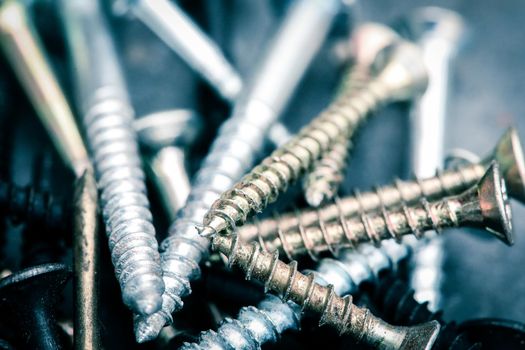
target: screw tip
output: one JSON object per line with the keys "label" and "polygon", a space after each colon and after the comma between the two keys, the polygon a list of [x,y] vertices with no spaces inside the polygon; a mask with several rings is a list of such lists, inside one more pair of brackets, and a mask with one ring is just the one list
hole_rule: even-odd
{"label": "screw tip", "polygon": [[136,316],[135,319],[134,326],[135,338],[138,343],[143,343],[151,341],[157,338],[160,333],[162,329],[166,324],[166,320],[161,313],[155,313],[147,317]]}
{"label": "screw tip", "polygon": [[[132,288],[133,286],[126,285],[123,295],[124,303],[133,311],[138,314],[143,315],[150,315],[160,310],[162,306],[162,294],[163,290],[151,290]],[[134,293],[129,291],[133,291],[134,289]]]}
{"label": "screw tip", "polygon": [[435,342],[438,336],[440,328],[439,322],[434,320],[426,323],[415,326],[409,327],[406,335],[399,349],[400,350],[422,349],[426,350],[430,350]]}
{"label": "screw tip", "polygon": [[307,203],[311,206],[316,208],[327,201],[329,199],[325,192],[321,191],[316,188],[308,188],[305,193],[305,198]]}

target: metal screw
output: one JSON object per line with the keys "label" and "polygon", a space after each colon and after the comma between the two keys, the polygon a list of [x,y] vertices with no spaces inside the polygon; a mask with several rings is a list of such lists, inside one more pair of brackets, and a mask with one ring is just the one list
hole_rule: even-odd
{"label": "metal screw", "polygon": [[74,339],[75,349],[97,350],[101,348],[99,327],[100,323],[98,315],[99,291],[98,277],[99,261],[99,253],[97,191],[94,175],[87,170],[77,182],[74,201],[75,205],[74,219],[75,223],[74,234],[74,268],[75,272],[74,279],[75,296]]}
{"label": "metal screw", "polygon": [[43,51],[37,35],[21,1],[13,0],[5,0],[0,6],[0,27],[1,43],[5,53],[19,78],[35,108],[42,122],[46,128],[56,148],[66,164],[71,167],[76,175],[80,176],[85,169],[90,166],[88,155],[71,110],[62,92]]}
{"label": "metal screw", "polygon": [[183,207],[190,192],[190,181],[186,170],[185,157],[188,146],[194,141],[200,130],[202,125],[201,119],[192,110],[168,110],[147,115],[135,120],[134,127],[141,143],[148,148],[147,162],[149,170],[152,174],[159,193],[162,198],[162,202],[170,220],[174,220],[179,209]]}
{"label": "metal screw", "polygon": [[362,212],[360,216],[347,219],[341,218],[341,222],[327,223],[320,217],[315,226],[305,227],[300,224],[296,228],[286,231],[281,231],[279,236],[273,242],[264,242],[264,247],[269,251],[282,251],[290,260],[307,253],[315,260],[320,252],[329,251],[336,256],[338,248],[345,247],[354,247],[363,242],[372,242],[377,244],[383,240],[393,238],[400,240],[403,235],[413,234],[418,238],[422,237],[423,232],[433,229],[437,231],[448,227],[467,226],[487,229],[493,235],[509,245],[513,243],[511,221],[511,214],[504,183],[500,176],[497,164],[493,163],[478,184],[459,195],[444,198],[430,203],[423,197],[418,204],[408,206],[403,204],[400,208],[392,209],[382,208],[379,212],[368,213]]}
{"label": "metal screw", "polygon": [[[237,320],[228,320],[215,332],[210,330],[202,333],[199,342],[194,344],[185,344],[184,349],[239,349],[252,350],[259,349],[264,343],[277,341],[278,336],[287,330],[299,330],[302,315],[298,306],[290,301],[284,302],[269,294],[264,301],[256,307],[246,307],[242,309]],[[321,260],[314,274],[317,282],[324,285],[333,285],[335,293],[339,295],[353,294],[358,291],[359,286],[365,281],[376,281],[382,271],[396,269],[400,261],[406,258],[410,250],[391,241],[385,241],[382,250],[369,245],[360,246],[358,251],[344,250],[341,255],[339,260],[327,259]]]}
{"label": "metal screw", "polygon": [[75,70],[78,93],[88,140],[93,153],[98,185],[101,191],[100,201],[116,276],[120,284],[124,303],[136,313],[148,315],[160,309],[164,290],[158,247],[147,196],[135,132],[132,125],[133,113],[111,37],[101,12],[98,1],[64,0],[61,4],[62,15],[65,26],[66,36]]}
{"label": "metal screw", "polygon": [[341,5],[340,0],[323,1],[311,0],[302,0],[295,3],[290,9],[256,73],[253,78],[252,84],[236,102],[231,118],[223,124],[201,168],[195,178],[191,192],[187,203],[170,229],[169,236],[161,243],[163,269],[166,291],[163,296],[163,310],[146,318],[137,316],[135,323],[135,334],[138,342],[148,341],[156,337],[164,325],[171,322],[171,314],[182,307],[181,297],[188,295],[191,291],[189,281],[198,278],[200,274],[199,263],[208,253],[209,241],[199,235],[195,228],[211,205],[223,191],[232,185],[249,169],[258,153],[263,147],[266,133],[272,124],[278,118],[327,34],[331,23]]}
{"label": "metal screw", "polygon": [[414,327],[398,327],[392,326],[375,317],[366,309],[358,307],[352,304],[352,296],[338,297],[332,286],[323,286],[314,282],[314,275],[305,275],[297,271],[297,263],[293,262],[288,265],[279,260],[278,253],[273,254],[263,251],[257,243],[247,244],[239,241],[238,237],[230,235],[214,235],[212,239],[212,248],[228,257],[229,265],[240,267],[248,280],[252,278],[264,284],[266,289],[281,295],[284,300],[291,300],[306,310],[311,311],[321,316],[320,325],[328,324],[338,330],[341,335],[352,335],[357,341],[384,349],[429,349],[434,341],[439,330],[439,324],[435,321]]}
{"label": "metal screw", "polygon": [[248,215],[261,211],[270,203],[276,200],[280,192],[284,191],[290,183],[297,179],[309,169],[332,145],[340,136],[349,137],[368,114],[380,105],[391,101],[408,99],[422,92],[426,84],[426,75],[419,51],[413,44],[401,41],[383,50],[386,62],[381,70],[365,87],[349,97],[343,94],[324,112],[307,126],[293,139],[284,146],[274,152],[216,201],[206,215],[200,231],[204,237],[227,231],[232,232],[237,225],[245,222]]}
{"label": "metal screw", "polygon": [[243,241],[248,242],[259,240],[264,248],[264,242],[276,239],[284,232],[297,229],[299,224],[305,227],[309,227],[320,221],[327,222],[355,216],[363,212],[377,211],[384,207],[398,207],[404,203],[411,204],[423,197],[431,201],[449,194],[457,194],[476,184],[484,174],[492,159],[497,161],[510,196],[525,203],[525,161],[517,132],[514,128],[509,128],[506,133],[502,136],[493,151],[487,156],[483,162],[462,167],[455,170],[449,170],[427,179],[407,181],[397,181],[392,185],[377,187],[374,191],[366,192],[356,192],[357,196],[350,196],[335,200],[334,204],[326,205],[316,210],[304,210],[299,213],[284,214],[280,217],[263,220],[251,225],[245,225],[238,228],[237,233]]}
{"label": "metal screw", "polygon": [[[344,179],[344,174],[347,163],[347,159],[352,146],[352,141],[343,136],[338,138],[325,154],[318,160],[314,164],[311,171],[307,174],[303,180],[303,186],[305,193],[305,198],[308,204],[313,207],[317,207],[335,197],[340,186]],[[372,23],[368,23],[358,27],[353,34],[352,41],[354,46],[354,64],[350,69],[348,76],[340,88],[340,91],[348,95],[365,87],[370,78],[369,73],[371,67],[379,52],[387,46],[395,42],[400,38],[388,27]]]}
{"label": "metal screw", "polygon": [[72,273],[64,264],[45,264],[25,269],[0,280],[0,306],[4,319],[9,319],[9,324],[13,324],[20,336],[20,340],[25,348],[32,349],[60,349],[64,348],[61,338],[61,332],[55,318],[55,307],[60,293]]}

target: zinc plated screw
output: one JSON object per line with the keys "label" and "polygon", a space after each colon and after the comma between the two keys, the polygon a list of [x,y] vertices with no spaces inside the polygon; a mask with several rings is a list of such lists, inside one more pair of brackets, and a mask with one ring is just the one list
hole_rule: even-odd
{"label": "zinc plated screw", "polygon": [[116,276],[120,285],[124,302],[130,309],[139,314],[148,315],[160,309],[164,290],[159,252],[147,196],[135,132],[133,128],[133,109],[131,105],[112,40],[98,1],[64,0],[61,4],[61,12],[74,69],[77,90],[87,136],[93,155],[98,185],[101,192],[100,202]]}
{"label": "zinc plated screw", "polygon": [[476,184],[483,175],[493,159],[497,161],[510,196],[525,204],[525,162],[522,149],[516,129],[510,127],[502,136],[493,150],[482,162],[439,173],[434,177],[419,180],[405,181],[397,180],[393,185],[378,187],[373,191],[365,192],[356,192],[356,196],[350,196],[335,200],[335,203],[323,206],[315,211],[307,209],[297,213],[284,214],[280,217],[263,220],[254,224],[241,226],[236,230],[242,241],[248,242],[259,240],[264,248],[264,242],[278,239],[282,233],[297,229],[299,225],[306,227],[314,225],[319,221],[328,222],[356,216],[363,212],[377,211],[384,207],[398,207],[404,203],[411,204],[424,197],[428,200],[433,200],[451,194],[457,194]]}
{"label": "zinc plated screw", "polygon": [[[184,345],[183,349],[236,349],[251,350],[260,349],[263,344],[278,341],[280,334],[287,330],[299,330],[302,315],[298,306],[290,301],[285,302],[269,294],[265,300],[256,307],[248,307],[242,308],[236,320],[227,319],[217,332],[211,330],[202,333],[198,343]],[[317,282],[324,285],[333,285],[335,293],[339,295],[353,294],[358,291],[359,286],[366,281],[376,281],[385,270],[395,270],[400,262],[408,256],[409,249],[390,241],[385,241],[381,249],[368,245],[363,245],[356,251],[346,250],[342,251],[339,260],[329,259],[322,259],[314,273]]]}
{"label": "zinc plated screw", "polygon": [[14,324],[15,329],[19,332],[23,348],[49,350],[61,349],[65,347],[61,339],[61,332],[55,317],[55,307],[64,285],[71,276],[71,272],[68,267],[62,264],[45,264],[25,269],[0,280],[0,307],[3,317],[8,318],[10,325]]}
{"label": "zinc plated screw", "polygon": [[152,175],[153,179],[162,198],[162,202],[170,220],[174,220],[179,209],[183,207],[190,192],[190,182],[186,167],[185,157],[187,148],[196,138],[202,126],[201,118],[193,111],[176,109],[153,113],[134,120],[134,126],[140,142],[148,149],[147,160],[148,168]]}
{"label": "zinc plated screw", "polygon": [[424,232],[433,229],[439,232],[442,228],[464,226],[487,229],[493,235],[509,245],[513,244],[511,221],[511,214],[504,183],[500,176],[497,164],[494,161],[477,185],[456,196],[446,197],[430,203],[423,197],[418,204],[414,204],[410,206],[404,205],[395,209],[389,209],[383,208],[377,212],[363,213],[359,216],[347,219],[341,218],[341,222],[327,223],[320,219],[315,226],[305,227],[300,225],[295,229],[284,232],[275,240],[273,245],[266,242],[264,246],[269,252],[276,251],[284,252],[290,260],[306,254],[315,260],[320,252],[329,251],[337,257],[337,250],[342,247],[354,247],[363,242],[371,242],[378,244],[383,240],[393,238],[400,241],[402,236],[411,234],[420,239]]}
{"label": "zinc plated screw", "polygon": [[5,53],[27,93],[42,122],[46,128],[56,148],[66,164],[73,170],[77,177],[90,165],[88,155],[73,114],[61,90],[43,50],[35,30],[21,1],[15,0],[5,0],[0,5],[0,42]]}
{"label": "zinc plated screw", "polygon": [[284,146],[275,151],[214,202],[211,209],[204,215],[203,226],[198,229],[204,237],[220,233],[233,231],[237,225],[244,223],[249,215],[261,211],[270,203],[275,201],[281,192],[285,191],[289,184],[297,179],[309,169],[332,145],[340,136],[349,137],[370,112],[378,108],[380,104],[398,100],[406,100],[422,92],[426,84],[426,75],[419,51],[414,45],[404,41],[400,41],[382,51],[386,62],[380,72],[362,89],[348,97],[344,93],[319,116],[301,130],[298,135]]}
{"label": "zinc plated screw", "polygon": [[[340,186],[344,179],[344,174],[347,163],[347,159],[352,147],[352,141],[341,135],[324,155],[314,163],[312,169],[303,180],[303,186],[307,203],[313,207],[317,207],[335,197]],[[353,65],[350,69],[348,77],[340,87],[341,93],[347,93],[348,95],[365,87],[370,78],[370,69],[379,52],[399,39],[396,33],[388,27],[372,23],[367,23],[358,27],[352,35],[353,54]]]}
{"label": "zinc plated screw", "polygon": [[222,126],[201,168],[195,178],[191,192],[185,207],[179,213],[178,218],[170,228],[169,235],[161,244],[163,273],[166,289],[163,297],[163,310],[148,317],[135,317],[135,335],[138,342],[144,342],[155,338],[164,325],[172,321],[171,313],[181,309],[183,304],[181,298],[191,293],[190,281],[199,277],[200,271],[198,264],[208,254],[209,240],[199,236],[195,226],[202,222],[202,218],[220,194],[235,183],[251,166],[258,152],[262,149],[267,131],[282,112],[304,73],[327,35],[333,19],[342,5],[340,0],[321,1],[313,0],[301,0],[294,3],[289,10],[270,46],[250,85],[237,100],[230,118]]}

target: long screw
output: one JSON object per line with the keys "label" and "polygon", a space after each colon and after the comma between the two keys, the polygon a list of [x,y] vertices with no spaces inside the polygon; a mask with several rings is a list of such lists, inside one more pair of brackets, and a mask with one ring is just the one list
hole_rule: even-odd
{"label": "long screw", "polygon": [[477,185],[456,196],[446,197],[437,201],[429,202],[423,197],[419,203],[410,206],[404,205],[395,209],[382,208],[379,212],[367,213],[363,212],[360,216],[347,219],[342,218],[340,222],[332,223],[326,223],[320,218],[315,226],[305,227],[300,225],[295,229],[284,232],[272,242],[265,242],[263,247],[270,252],[277,251],[284,252],[290,260],[306,254],[316,259],[319,253],[328,251],[337,256],[337,250],[343,247],[354,247],[363,242],[372,242],[378,244],[382,240],[394,238],[399,241],[402,236],[411,234],[421,239],[423,232],[433,229],[439,231],[446,227],[466,226],[480,228],[486,228],[493,235],[509,245],[513,243],[511,221],[511,214],[504,183],[500,176],[497,163],[492,164]]}
{"label": "long screw", "polygon": [[343,136],[349,138],[370,112],[377,109],[379,105],[393,101],[404,100],[416,96],[422,92],[426,85],[426,72],[417,47],[405,41],[400,41],[383,50],[385,63],[375,77],[362,89],[348,97],[344,93],[324,112],[307,126],[293,139],[284,146],[274,152],[230,189],[221,195],[204,217],[203,225],[199,230],[204,237],[220,233],[233,231],[237,225],[244,223],[249,215],[261,211],[270,203],[276,200],[289,184],[297,179],[309,169],[315,161],[326,152],[339,137]]}
{"label": "long screw", "polygon": [[94,175],[87,170],[76,183],[75,196],[75,210],[74,219],[75,223],[74,234],[74,284],[75,292],[74,341],[75,349],[97,350],[101,349],[99,328],[100,322],[98,315],[99,291],[98,277],[99,261],[98,215],[97,200],[97,190]]}
{"label": "long screw", "polygon": [[119,281],[124,302],[130,309],[139,314],[148,315],[160,309],[164,290],[159,252],[147,196],[135,132],[132,125],[133,112],[110,34],[102,14],[98,1],[64,0],[61,7],[66,35],[76,75],[76,84],[89,144],[93,153],[98,185],[101,191],[100,201],[116,276]]}
{"label": "long screw", "polygon": [[21,1],[15,0],[5,0],[0,6],[0,42],[3,49],[34,106],[42,122],[46,128],[54,144],[64,161],[74,172],[78,177],[90,165],[88,155],[71,110],[53,73],[49,63],[45,56],[38,37],[34,28]]}
{"label": "long screw", "polygon": [[198,278],[200,274],[199,263],[208,253],[209,241],[198,234],[195,225],[201,223],[203,216],[222,192],[235,183],[249,169],[258,153],[262,148],[267,131],[282,112],[304,73],[327,35],[331,24],[341,5],[340,0],[321,1],[313,0],[301,0],[294,3],[282,23],[252,81],[245,94],[237,100],[231,118],[223,124],[201,168],[195,178],[191,192],[185,207],[179,213],[179,217],[171,227],[168,236],[161,244],[164,279],[167,289],[163,296],[163,310],[146,318],[137,316],[135,323],[135,335],[138,343],[154,339],[165,324],[170,323],[172,312],[181,309],[183,304],[181,298],[191,293],[189,281]]}
{"label": "long screw", "polygon": [[[344,174],[347,163],[347,159],[352,146],[352,141],[345,137],[340,137],[322,157],[314,163],[311,171],[307,174],[303,180],[303,186],[305,193],[305,198],[308,204],[313,207],[317,207],[335,197],[340,186],[344,179]],[[352,39],[354,55],[353,65],[350,69],[349,75],[340,88],[340,92],[344,92],[349,95],[365,87],[370,78],[370,70],[379,52],[387,46],[399,39],[396,33],[388,27],[372,23],[367,23],[360,26],[353,32]]]}
{"label": "long screw", "polygon": [[285,214],[279,217],[263,220],[255,224],[247,225],[238,228],[237,233],[243,241],[248,242],[255,240],[259,240],[264,248],[264,241],[270,241],[278,239],[285,232],[297,229],[299,225],[306,227],[314,225],[319,221],[328,222],[356,216],[363,212],[378,211],[383,208],[398,207],[404,203],[412,204],[424,197],[430,201],[451,194],[458,194],[477,183],[484,174],[492,159],[497,161],[508,191],[511,197],[525,204],[525,162],[522,149],[516,129],[510,127],[506,133],[502,136],[494,149],[481,163],[461,167],[455,170],[449,170],[427,179],[407,181],[397,181],[392,185],[377,187],[374,191],[366,192],[356,192],[356,196],[350,196],[338,199],[334,203],[323,206],[317,210],[304,210],[298,213]]}
{"label": "long screw", "polygon": [[212,248],[228,257],[229,265],[239,267],[248,279],[254,279],[264,284],[265,288],[278,294],[285,300],[291,300],[306,310],[321,315],[320,326],[325,324],[337,329],[340,335],[351,335],[355,340],[384,349],[429,349],[434,341],[440,326],[435,321],[414,327],[398,327],[392,326],[373,316],[369,310],[355,306],[352,302],[352,296],[339,297],[332,286],[323,286],[319,283],[315,283],[313,274],[306,275],[297,271],[297,263],[293,262],[288,265],[279,260],[278,253],[270,253],[263,251],[257,243],[247,244],[239,241],[238,237],[231,235],[214,235],[212,239]]}

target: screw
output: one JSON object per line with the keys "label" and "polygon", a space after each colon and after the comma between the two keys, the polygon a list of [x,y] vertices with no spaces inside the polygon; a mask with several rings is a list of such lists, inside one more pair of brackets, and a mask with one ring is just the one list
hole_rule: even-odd
{"label": "screw", "polygon": [[[315,162],[312,169],[303,180],[303,186],[307,203],[313,207],[318,207],[335,197],[340,186],[344,179],[344,174],[349,153],[353,143],[346,137],[340,136],[322,157]],[[340,86],[339,91],[349,96],[354,92],[364,88],[370,79],[369,73],[375,59],[381,50],[399,40],[397,34],[388,27],[371,23],[367,23],[358,27],[353,33],[352,40],[354,55],[354,65],[350,68],[348,76]]]}
{"label": "screw", "polygon": [[99,294],[99,287],[97,274],[99,270],[98,227],[97,192],[95,180],[92,172],[86,171],[76,183],[75,196],[74,202],[75,206],[74,219],[75,223],[74,234],[74,288],[75,292],[74,341],[75,349],[90,349],[94,350],[101,349],[98,312]]}
{"label": "screw", "polygon": [[407,42],[400,41],[382,51],[387,62],[379,73],[362,89],[347,97],[344,93],[324,112],[307,126],[293,139],[284,146],[274,152],[229,190],[221,195],[220,199],[216,201],[206,215],[200,231],[204,237],[227,231],[231,232],[237,225],[245,222],[249,214],[261,211],[270,203],[276,200],[280,192],[284,191],[290,183],[298,178],[310,168],[312,164],[330,148],[335,140],[342,136],[349,138],[358,125],[365,119],[367,115],[381,104],[391,101],[408,99],[422,92],[426,83],[426,73],[417,47]]}
{"label": "screw", "polygon": [[124,303],[136,313],[147,315],[160,309],[164,287],[157,243],[147,196],[135,132],[132,125],[133,113],[111,37],[101,12],[98,1],[64,0],[61,7],[67,40],[72,58],[78,91],[88,140],[93,153],[98,185],[101,191],[100,201],[115,272],[121,288]]}
{"label": "screw", "polygon": [[185,203],[190,191],[190,181],[186,170],[185,161],[186,148],[194,141],[200,130],[202,125],[201,119],[191,110],[168,110],[147,115],[136,120],[134,126],[140,140],[149,150],[147,160],[149,170],[153,175],[158,191],[162,198],[162,202],[170,220],[174,220],[178,211]]}
{"label": "screw", "polygon": [[154,339],[166,323],[171,323],[171,313],[182,308],[182,298],[191,292],[189,281],[200,277],[199,262],[208,254],[209,241],[198,234],[195,225],[201,223],[202,217],[222,192],[235,183],[251,166],[258,152],[262,149],[267,131],[282,112],[305,71],[327,34],[331,23],[341,5],[340,0],[323,1],[311,0],[302,0],[294,3],[281,25],[268,50],[264,59],[246,92],[236,101],[231,118],[224,123],[193,183],[193,187],[185,207],[179,213],[178,220],[171,226],[169,236],[161,243],[164,280],[167,287],[163,297],[163,310],[146,318],[137,317],[135,321],[135,333],[138,343]]}
{"label": "screw", "polygon": [[0,280],[0,308],[4,317],[20,334],[20,339],[24,344],[24,348],[33,349],[61,349],[65,347],[61,340],[61,333],[55,317],[55,308],[62,289],[71,275],[71,271],[64,264],[45,264],[25,269]]}
{"label": "screw", "polygon": [[42,122],[46,128],[56,148],[66,164],[71,167],[76,175],[80,176],[85,168],[90,166],[88,155],[75,121],[73,114],[62,92],[43,51],[42,46],[34,28],[21,1],[13,0],[5,0],[0,6],[0,32],[1,38],[0,42],[8,59],[13,67],[35,108]]}
{"label": "screw", "polygon": [[405,205],[395,209],[388,209],[384,208],[380,211],[368,214],[364,212],[358,217],[343,219],[337,223],[328,223],[320,218],[315,226],[305,227],[300,224],[297,228],[281,233],[279,237],[272,242],[265,242],[264,248],[271,252],[277,250],[285,253],[290,260],[306,253],[315,260],[319,253],[327,250],[337,256],[337,249],[350,246],[354,247],[363,242],[373,242],[378,244],[383,240],[393,238],[399,241],[403,235],[413,234],[418,238],[422,237],[423,232],[433,229],[437,231],[449,227],[454,227],[460,225],[487,229],[490,233],[509,245],[513,244],[510,206],[506,194],[505,185],[500,176],[497,163],[493,163],[478,184],[459,195],[444,198],[430,203],[423,197],[418,204],[409,206]]}
{"label": "screw", "polygon": [[514,128],[509,128],[501,138],[491,154],[487,156],[483,162],[462,167],[455,170],[446,171],[428,179],[408,181],[396,181],[394,185],[378,187],[373,191],[360,193],[356,192],[357,196],[351,196],[336,200],[334,204],[326,205],[316,210],[305,210],[298,213],[285,214],[280,217],[265,220],[238,228],[237,233],[243,241],[248,242],[259,240],[264,248],[266,241],[274,240],[279,245],[278,237],[284,232],[298,229],[299,224],[305,227],[315,225],[318,221],[328,222],[356,216],[363,212],[378,211],[384,208],[401,206],[403,203],[412,204],[417,201],[423,196],[429,200],[433,200],[451,194],[457,194],[476,184],[485,172],[493,158],[497,161],[510,195],[521,202],[525,202],[525,161],[517,132]]}

